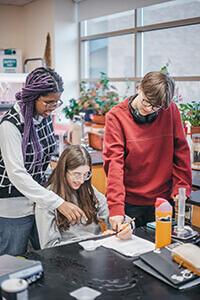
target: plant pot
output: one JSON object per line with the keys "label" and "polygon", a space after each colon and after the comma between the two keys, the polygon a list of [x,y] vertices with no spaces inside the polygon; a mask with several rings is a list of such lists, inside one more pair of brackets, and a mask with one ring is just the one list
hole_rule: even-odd
{"label": "plant pot", "polygon": [[105,125],[105,118],[107,118],[103,115],[90,115],[90,117],[93,123],[100,124],[101,125]]}
{"label": "plant pot", "polygon": [[200,133],[200,126],[191,126],[191,136],[193,134]]}
{"label": "plant pot", "polygon": [[103,150],[103,139],[104,135],[99,133],[92,132],[88,132],[89,141],[89,145],[91,148],[99,150]]}
{"label": "plant pot", "polygon": [[102,130],[105,126],[105,124],[100,124],[92,123],[91,126],[93,128],[98,128],[98,129],[102,128]]}

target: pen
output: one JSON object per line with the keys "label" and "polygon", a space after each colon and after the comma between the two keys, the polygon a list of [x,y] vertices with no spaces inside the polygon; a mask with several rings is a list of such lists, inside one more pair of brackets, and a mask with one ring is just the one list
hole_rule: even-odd
{"label": "pen", "polygon": [[132,217],[132,221],[131,219],[128,223],[127,222],[123,228],[116,232],[116,235],[122,231],[126,228],[127,228],[130,223],[135,220],[135,216],[133,219]]}
{"label": "pen", "polygon": [[103,239],[116,235],[117,233],[116,232],[108,235],[103,235],[95,237],[87,238],[87,240],[94,240],[94,241]]}
{"label": "pen", "polygon": [[110,237],[114,235],[117,236],[117,234],[124,230],[126,228],[127,228],[130,223],[136,219],[134,218],[131,220],[127,223],[126,223],[122,229],[113,233],[108,235],[105,235],[101,236],[103,235],[95,237],[87,238],[87,240],[99,240]]}

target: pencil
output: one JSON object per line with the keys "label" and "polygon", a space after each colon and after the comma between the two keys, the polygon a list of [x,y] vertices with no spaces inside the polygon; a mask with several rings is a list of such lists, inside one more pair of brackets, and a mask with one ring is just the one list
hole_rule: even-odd
{"label": "pencil", "polygon": [[99,240],[110,237],[114,235],[117,236],[117,234],[124,230],[126,228],[127,228],[130,223],[136,219],[134,218],[127,223],[125,225],[121,230],[117,231],[114,233],[108,235],[104,235],[102,237],[102,235],[100,236],[88,238],[85,240]]}
{"label": "pencil", "polygon": [[135,216],[133,219],[132,217],[132,221],[131,219],[128,223],[126,223],[124,227],[117,232],[116,235],[122,231],[126,228],[127,228],[130,223],[135,220]]}

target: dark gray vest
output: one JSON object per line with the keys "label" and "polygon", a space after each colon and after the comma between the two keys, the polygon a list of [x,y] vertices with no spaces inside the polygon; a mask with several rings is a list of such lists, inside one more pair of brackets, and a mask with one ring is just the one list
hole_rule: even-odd
{"label": "dark gray vest", "polygon": [[[35,155],[33,144],[29,141],[27,145],[25,164],[24,164],[27,171],[33,178],[37,182],[42,185],[45,183],[46,179],[45,172],[47,168],[51,158],[55,151],[56,142],[54,134],[53,125],[51,116],[46,118],[48,130],[48,135],[47,130],[45,124],[45,119],[43,119],[41,123],[37,125],[35,125],[36,133],[38,137],[42,150],[42,165],[40,170],[38,170],[39,163],[38,160],[33,168],[34,155]],[[6,171],[0,148],[0,198],[4,198],[15,197],[23,196],[12,184],[9,179],[8,175]],[[1,122],[6,120],[10,122],[16,126],[19,130],[23,137],[24,124],[20,122],[20,118],[18,112],[12,107],[5,115],[2,119]]]}

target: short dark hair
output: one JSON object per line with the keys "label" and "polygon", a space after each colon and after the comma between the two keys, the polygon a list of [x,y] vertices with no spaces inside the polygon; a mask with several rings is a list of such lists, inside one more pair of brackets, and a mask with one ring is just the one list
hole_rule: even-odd
{"label": "short dark hair", "polygon": [[147,73],[144,77],[141,83],[141,87],[144,94],[148,101],[150,101],[153,105],[160,106],[165,107],[163,108],[168,108],[173,98],[174,94],[175,86],[175,82],[173,78],[168,75],[161,72],[156,71],[152,71],[152,72]]}

